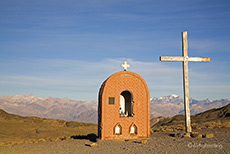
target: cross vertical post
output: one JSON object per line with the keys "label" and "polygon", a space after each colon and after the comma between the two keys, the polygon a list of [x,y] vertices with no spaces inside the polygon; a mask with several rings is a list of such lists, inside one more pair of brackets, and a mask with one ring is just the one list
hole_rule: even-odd
{"label": "cross vertical post", "polygon": [[160,61],[179,61],[183,62],[183,77],[184,95],[184,102],[185,120],[185,125],[186,133],[188,133],[192,132],[191,125],[190,111],[189,100],[189,87],[188,70],[188,61],[199,62],[210,62],[210,58],[208,57],[188,57],[188,46],[187,35],[187,31],[183,31],[185,32],[182,32],[182,57],[178,57],[162,56],[160,57]]}
{"label": "cross vertical post", "polygon": [[182,47],[183,53],[182,53],[184,58],[183,65],[183,76],[184,92],[184,102],[185,118],[185,128],[187,133],[188,133],[192,132],[191,125],[190,113],[189,98],[189,88],[188,71],[188,47],[187,36],[187,32],[182,32]]}

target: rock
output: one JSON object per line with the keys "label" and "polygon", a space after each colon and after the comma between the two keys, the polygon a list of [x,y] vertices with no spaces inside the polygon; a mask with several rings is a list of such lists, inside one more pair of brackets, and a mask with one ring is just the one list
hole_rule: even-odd
{"label": "rock", "polygon": [[190,133],[186,133],[182,136],[185,138],[190,138],[190,136],[191,138]]}
{"label": "rock", "polygon": [[143,140],[142,139],[141,144],[146,144],[147,142],[147,140]]}
{"label": "rock", "polygon": [[169,136],[178,138],[182,138],[183,136],[183,134],[181,133],[173,133],[169,134]]}
{"label": "rock", "polygon": [[99,146],[95,143],[90,143],[92,144],[87,144],[87,146],[94,147]]}
{"label": "rock", "polygon": [[174,137],[176,137],[176,133],[173,133],[169,134],[169,136]]}
{"label": "rock", "polygon": [[230,126],[230,122],[228,121],[224,122],[223,123],[223,127],[225,128],[229,128]]}
{"label": "rock", "polygon": [[182,127],[175,127],[177,128],[173,128],[178,131],[183,131],[185,129]]}
{"label": "rock", "polygon": [[154,130],[154,132],[161,132],[159,131],[161,130],[158,129]]}
{"label": "rock", "polygon": [[170,132],[174,131],[173,130],[172,128],[166,128],[165,131]]}
{"label": "rock", "polygon": [[62,140],[64,140],[68,139],[64,136],[63,136],[58,139]]}
{"label": "rock", "polygon": [[191,135],[191,137],[196,138],[202,138],[202,134],[196,132],[192,132]]}
{"label": "rock", "polygon": [[207,129],[213,129],[213,126],[208,126]]}
{"label": "rock", "polygon": [[30,140],[26,140],[22,143],[27,144],[29,144],[34,143]]}
{"label": "rock", "polygon": [[163,132],[165,131],[164,128],[160,128],[160,131]]}
{"label": "rock", "polygon": [[46,140],[42,138],[37,141],[39,142],[45,142]]}
{"label": "rock", "polygon": [[210,134],[206,134],[202,136],[205,138],[213,138],[215,136],[211,133]]}

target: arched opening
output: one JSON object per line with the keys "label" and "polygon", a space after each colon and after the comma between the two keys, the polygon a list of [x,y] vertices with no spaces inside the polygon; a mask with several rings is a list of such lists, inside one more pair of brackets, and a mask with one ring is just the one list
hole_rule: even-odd
{"label": "arched opening", "polygon": [[118,125],[115,125],[114,130],[114,134],[117,135],[121,135],[122,133],[122,128],[120,124],[116,124]]}
{"label": "arched opening", "polygon": [[132,94],[127,90],[123,91],[120,95],[120,116],[123,117],[130,117],[133,115],[132,111],[133,113],[132,108],[133,108],[132,105],[133,101],[132,100]]}
{"label": "arched opening", "polygon": [[136,135],[137,133],[137,126],[134,124],[132,124],[130,128],[130,134],[132,135]]}

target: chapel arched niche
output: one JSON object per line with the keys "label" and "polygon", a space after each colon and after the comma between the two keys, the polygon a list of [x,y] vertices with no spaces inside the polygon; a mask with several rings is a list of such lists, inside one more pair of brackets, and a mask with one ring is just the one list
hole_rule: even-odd
{"label": "chapel arched niche", "polygon": [[122,127],[118,122],[114,127],[114,135],[122,135]]}
{"label": "chapel arched niche", "polygon": [[133,125],[132,123],[129,130],[130,134],[131,135],[137,135],[138,131],[138,130],[137,126],[133,123]]}
{"label": "chapel arched niche", "polygon": [[133,115],[133,97],[132,93],[128,90],[123,90],[125,91],[121,92],[120,97],[120,117],[132,117]]}

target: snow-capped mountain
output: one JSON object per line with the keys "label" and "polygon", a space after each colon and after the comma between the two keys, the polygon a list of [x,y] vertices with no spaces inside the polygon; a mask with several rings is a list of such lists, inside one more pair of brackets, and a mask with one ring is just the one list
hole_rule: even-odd
{"label": "snow-capped mountain", "polygon": [[[150,102],[150,106],[151,116],[173,116],[179,114],[184,114],[184,101],[182,97],[178,96],[173,94],[173,95],[161,97],[157,97],[151,98]],[[192,115],[214,108],[218,108],[226,105],[230,103],[230,100],[228,99],[213,100],[213,101],[209,99],[203,100],[197,100],[190,98],[190,110]]]}

